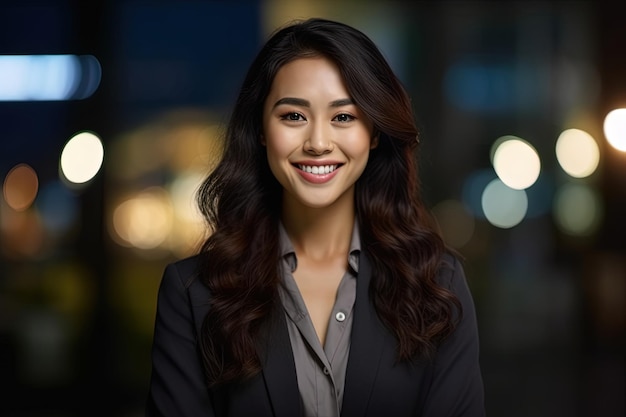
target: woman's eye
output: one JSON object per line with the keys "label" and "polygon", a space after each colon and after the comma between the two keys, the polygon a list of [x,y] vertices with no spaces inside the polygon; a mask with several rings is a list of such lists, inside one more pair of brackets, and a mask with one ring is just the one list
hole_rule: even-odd
{"label": "woman's eye", "polygon": [[283,120],[294,121],[298,121],[305,120],[303,116],[301,114],[293,112],[289,112],[291,113],[288,113],[281,115],[281,119]]}
{"label": "woman's eye", "polygon": [[333,119],[339,122],[348,122],[354,120],[355,118],[354,116],[347,114],[339,114]]}

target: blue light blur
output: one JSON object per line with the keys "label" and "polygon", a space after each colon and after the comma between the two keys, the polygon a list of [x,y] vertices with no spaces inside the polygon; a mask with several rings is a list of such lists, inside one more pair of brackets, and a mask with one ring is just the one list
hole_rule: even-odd
{"label": "blue light blur", "polygon": [[515,96],[513,68],[509,65],[499,64],[487,65],[470,61],[460,61],[450,67],[445,76],[444,83],[445,94],[449,100],[457,106],[463,109],[490,112],[507,112],[511,110],[512,104],[511,98]]}
{"label": "blue light blur", "polygon": [[464,58],[460,59],[449,67],[444,77],[443,86],[445,96],[454,105],[464,110],[502,115],[518,110],[528,110],[541,103],[544,97],[545,84],[538,68],[534,68],[505,60],[494,60],[483,62],[477,60]]}
{"label": "blue light blur", "polygon": [[498,177],[492,169],[484,169],[476,171],[467,177],[464,183],[462,191],[462,200],[464,204],[475,218],[485,219],[485,215],[482,208],[482,195],[485,188],[491,181]]}
{"label": "blue light blur", "polygon": [[43,186],[37,199],[36,205],[39,210],[42,221],[46,229],[51,233],[57,235],[63,234],[69,230],[78,218],[79,212],[79,201],[76,195],[59,181],[52,181],[47,183]]}
{"label": "blue light blur", "polygon": [[101,67],[99,62],[93,55],[2,55],[0,59],[0,101],[55,101],[81,99],[91,96],[99,86],[101,77]]}

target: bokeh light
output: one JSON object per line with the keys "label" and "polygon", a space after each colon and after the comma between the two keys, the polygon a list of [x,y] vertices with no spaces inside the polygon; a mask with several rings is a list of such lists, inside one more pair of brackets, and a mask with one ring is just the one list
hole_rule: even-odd
{"label": "bokeh light", "polygon": [[462,199],[464,204],[475,218],[485,218],[482,206],[482,198],[483,192],[487,185],[493,180],[497,178],[492,169],[483,169],[475,171],[469,175],[467,177],[464,182],[462,192]]}
{"label": "bokeh light", "polygon": [[1,55],[0,60],[0,101],[49,101],[83,99],[92,95],[99,86],[101,78],[101,67],[99,61],[92,55]]}
{"label": "bokeh light", "polygon": [[160,187],[152,187],[127,200],[117,206],[113,213],[113,227],[116,234],[126,245],[142,249],[155,249],[166,240],[172,231],[173,217],[173,211],[171,201],[166,191]]}
{"label": "bokeh light", "polygon": [[62,234],[66,232],[74,225],[78,218],[79,212],[79,205],[78,197],[70,190],[59,181],[53,181],[42,186],[39,196],[37,200],[37,205],[42,222],[47,231],[54,235]]}
{"label": "bokeh light", "polygon": [[517,87],[515,80],[529,75],[528,71],[515,74],[517,69],[509,65],[492,62],[483,62],[464,58],[452,63],[444,75],[443,85],[447,99],[460,108],[471,111],[502,113],[511,109],[515,104],[511,99]]}
{"label": "bokeh light", "polygon": [[598,166],[600,158],[599,148],[593,137],[588,133],[579,129],[567,129],[560,134],[556,143],[556,156],[559,163],[563,170],[569,175],[575,178],[583,178],[588,176],[595,172]]}
{"label": "bokeh light", "polygon": [[442,234],[446,243],[452,247],[457,248],[461,248],[470,241],[474,232],[475,222],[468,210],[460,201],[449,199],[440,202],[433,207],[433,214],[437,220]]}
{"label": "bokeh light", "polygon": [[611,146],[620,151],[626,152],[626,108],[614,109],[606,115],[604,122],[604,133],[607,140]]}
{"label": "bokeh light", "polygon": [[206,237],[207,229],[204,220],[196,203],[196,194],[198,189],[204,178],[204,174],[196,171],[188,171],[178,176],[171,184],[169,189],[174,211],[174,219],[175,225],[169,238],[169,249],[177,256],[181,257],[190,255],[197,250],[199,244]]}
{"label": "bokeh light", "polygon": [[32,259],[40,254],[45,243],[45,233],[38,214],[36,210],[28,210],[18,211],[11,209],[5,205],[0,205],[0,247],[2,251],[2,255],[10,259]]}
{"label": "bokeh light", "polygon": [[560,187],[557,191],[554,202],[554,217],[557,227],[563,232],[569,235],[580,236],[586,236],[595,232],[601,223],[603,212],[601,200],[595,191],[589,185],[569,183]]}
{"label": "bokeh light", "polygon": [[528,206],[528,200],[525,190],[518,190],[510,188],[499,179],[495,179],[488,184],[482,195],[482,206],[486,219],[493,225],[505,229],[513,227],[520,223],[524,218],[526,214]]}
{"label": "bokeh light", "polygon": [[176,216],[182,220],[196,222],[201,222],[203,218],[196,203],[196,192],[204,179],[204,175],[199,172],[190,172],[179,176],[173,181],[170,187],[170,192]]}
{"label": "bokeh light", "polygon": [[499,138],[492,147],[492,163],[495,171],[501,181],[509,187],[518,190],[522,190],[531,186],[537,179],[540,173],[541,167],[539,156],[535,148],[525,141],[517,137],[508,135]]}
{"label": "bokeh light", "polygon": [[100,138],[93,133],[89,132],[81,132],[72,137],[66,144],[61,155],[61,170],[64,177],[72,183],[81,184],[91,180],[98,172],[102,165],[104,157],[104,149]]}
{"label": "bokeh light", "polygon": [[17,211],[21,211],[25,210],[31,206],[35,199],[38,191],[39,183],[37,175],[33,168],[26,164],[19,164],[11,169],[5,178],[3,186],[3,192],[4,198],[8,206]]}

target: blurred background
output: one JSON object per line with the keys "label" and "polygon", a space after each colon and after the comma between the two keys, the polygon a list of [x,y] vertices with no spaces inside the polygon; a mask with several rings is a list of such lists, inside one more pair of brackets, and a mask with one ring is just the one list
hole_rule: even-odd
{"label": "blurred background", "polygon": [[296,18],[319,16],[341,20],[360,29],[376,41],[411,94],[422,133],[421,167],[425,198],[435,214],[447,242],[465,256],[466,275],[475,298],[481,336],[481,350],[488,416],[625,416],[626,247],[626,21],[619,2],[589,1],[299,1],[3,1],[0,7],[0,393],[0,416],[142,416],[150,370],[150,348],[158,287],[165,264],[191,254],[205,234],[193,200],[194,190],[221,154],[220,134],[245,72],[261,44],[276,27]]}

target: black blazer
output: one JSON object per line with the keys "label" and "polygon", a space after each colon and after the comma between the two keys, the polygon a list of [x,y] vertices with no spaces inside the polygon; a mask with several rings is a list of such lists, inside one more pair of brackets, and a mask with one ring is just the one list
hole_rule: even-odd
{"label": "black blazer", "polygon": [[[440,283],[455,293],[463,305],[463,316],[455,332],[440,347],[433,362],[418,364],[395,363],[396,340],[380,321],[368,296],[371,268],[366,256],[361,254],[350,351],[347,367],[341,417],[400,417],[405,416],[450,417],[454,416],[475,417],[484,416],[483,386],[478,358],[479,352],[475,310],[462,267],[457,260],[447,255],[438,277]],[[197,336],[203,320],[210,306],[208,288],[195,276],[199,258],[193,257],[167,266],[159,290],[152,356],[152,372],[145,416],[167,417],[216,416],[297,417],[303,415],[294,362],[284,315],[270,332],[267,351],[263,358],[263,371],[249,381],[212,390],[207,389],[197,343]]]}

